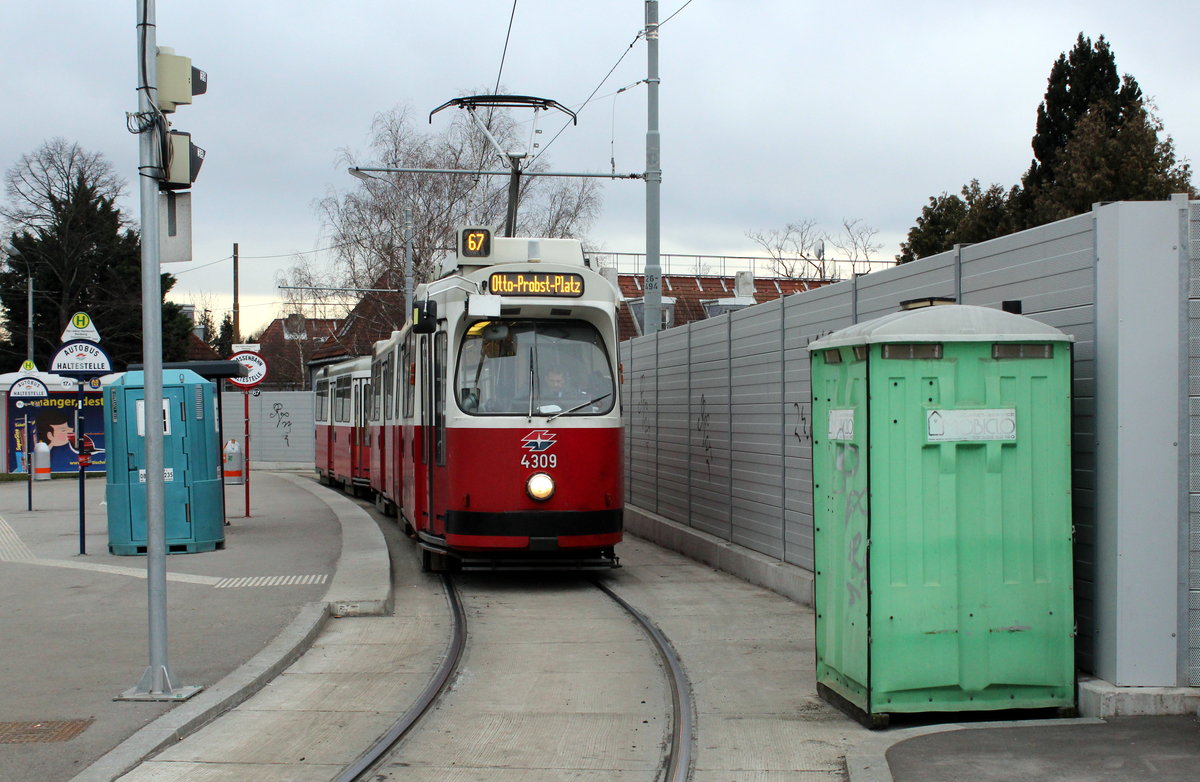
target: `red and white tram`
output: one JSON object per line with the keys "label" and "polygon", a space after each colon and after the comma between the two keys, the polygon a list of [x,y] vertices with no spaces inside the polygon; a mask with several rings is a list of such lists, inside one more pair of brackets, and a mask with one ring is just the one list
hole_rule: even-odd
{"label": "red and white tram", "polygon": [[371,482],[370,434],[367,425],[367,404],[369,400],[371,364],[371,357],[359,357],[320,369],[315,381],[316,467],[323,483],[338,483],[357,495],[369,490]]}
{"label": "red and white tram", "polygon": [[[367,479],[380,505],[395,513],[421,546],[425,567],[517,567],[552,564],[574,567],[616,564],[614,547],[623,537],[622,437],[616,319],[619,294],[611,283],[588,267],[578,240],[493,237],[489,228],[460,229],[457,252],[445,259],[441,278],[417,287],[413,317],[405,328],[375,345],[368,371],[355,359],[322,371],[335,400],[343,376],[350,374],[349,388],[367,371],[369,392],[364,398]],[[318,420],[325,408],[318,381]],[[318,465],[323,457],[318,423]]]}

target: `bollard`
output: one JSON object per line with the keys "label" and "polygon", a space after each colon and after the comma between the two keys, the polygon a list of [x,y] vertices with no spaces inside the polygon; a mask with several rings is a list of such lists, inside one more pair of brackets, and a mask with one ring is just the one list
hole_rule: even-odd
{"label": "bollard", "polygon": [[34,479],[39,481],[51,479],[51,451],[50,447],[47,443],[39,441],[35,446],[33,459],[34,471]]}
{"label": "bollard", "polygon": [[240,485],[245,483],[243,454],[239,444],[235,439],[230,439],[222,450],[223,460],[223,484],[228,485]]}

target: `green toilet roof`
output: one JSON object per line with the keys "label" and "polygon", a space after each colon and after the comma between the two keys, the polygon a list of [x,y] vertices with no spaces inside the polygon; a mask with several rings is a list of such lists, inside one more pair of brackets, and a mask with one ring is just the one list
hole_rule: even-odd
{"label": "green toilet roof", "polygon": [[879,343],[912,342],[1021,342],[1074,341],[1074,337],[1026,316],[1009,313],[993,308],[965,305],[939,305],[893,313],[839,330],[817,340],[809,345],[809,350],[818,350],[846,346]]}

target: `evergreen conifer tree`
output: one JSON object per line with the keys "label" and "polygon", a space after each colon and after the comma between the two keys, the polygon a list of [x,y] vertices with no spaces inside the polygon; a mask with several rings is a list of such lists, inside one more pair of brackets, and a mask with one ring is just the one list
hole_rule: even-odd
{"label": "evergreen conifer tree", "polygon": [[[26,279],[34,278],[34,343],[36,364],[45,370],[59,345],[61,333],[74,312],[88,311],[101,333],[101,343],[113,360],[115,371],[142,360],[140,240],[136,232],[123,226],[121,214],[112,198],[102,195],[86,175],[79,174],[62,195],[49,195],[45,223],[10,234],[5,261],[0,271],[0,304],[10,339],[8,364],[22,357],[27,318]],[[163,305],[164,361],[185,360],[190,322],[177,305]],[[171,274],[162,274],[163,296],[175,282]]]}
{"label": "evergreen conifer tree", "polygon": [[963,188],[962,197],[945,195],[929,199],[896,258],[901,263],[950,249],[956,243],[975,243],[1086,212],[1095,202],[1122,200],[1162,200],[1179,191],[1195,195],[1189,164],[1177,160],[1172,142],[1132,75],[1119,76],[1113,51],[1103,35],[1094,42],[1080,33],[1072,50],[1061,55],[1052,65],[1043,102],[1038,106],[1035,133],[1030,143],[1035,156],[1020,182],[1006,194],[997,183],[983,190],[976,180]]}

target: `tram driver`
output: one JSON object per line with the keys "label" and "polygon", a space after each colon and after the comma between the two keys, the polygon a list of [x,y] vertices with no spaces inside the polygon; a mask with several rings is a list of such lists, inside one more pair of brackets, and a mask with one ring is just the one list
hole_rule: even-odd
{"label": "tram driver", "polygon": [[586,382],[578,382],[573,374],[566,370],[555,368],[546,372],[540,385],[537,399],[542,412],[555,412],[575,410],[583,407],[592,408],[596,403],[610,396],[611,381],[603,378],[599,372],[593,372]]}
{"label": "tram driver", "polygon": [[543,391],[543,398],[548,401],[564,401],[568,399],[567,390],[566,375],[564,371],[555,369],[551,370],[547,373],[546,380]]}

